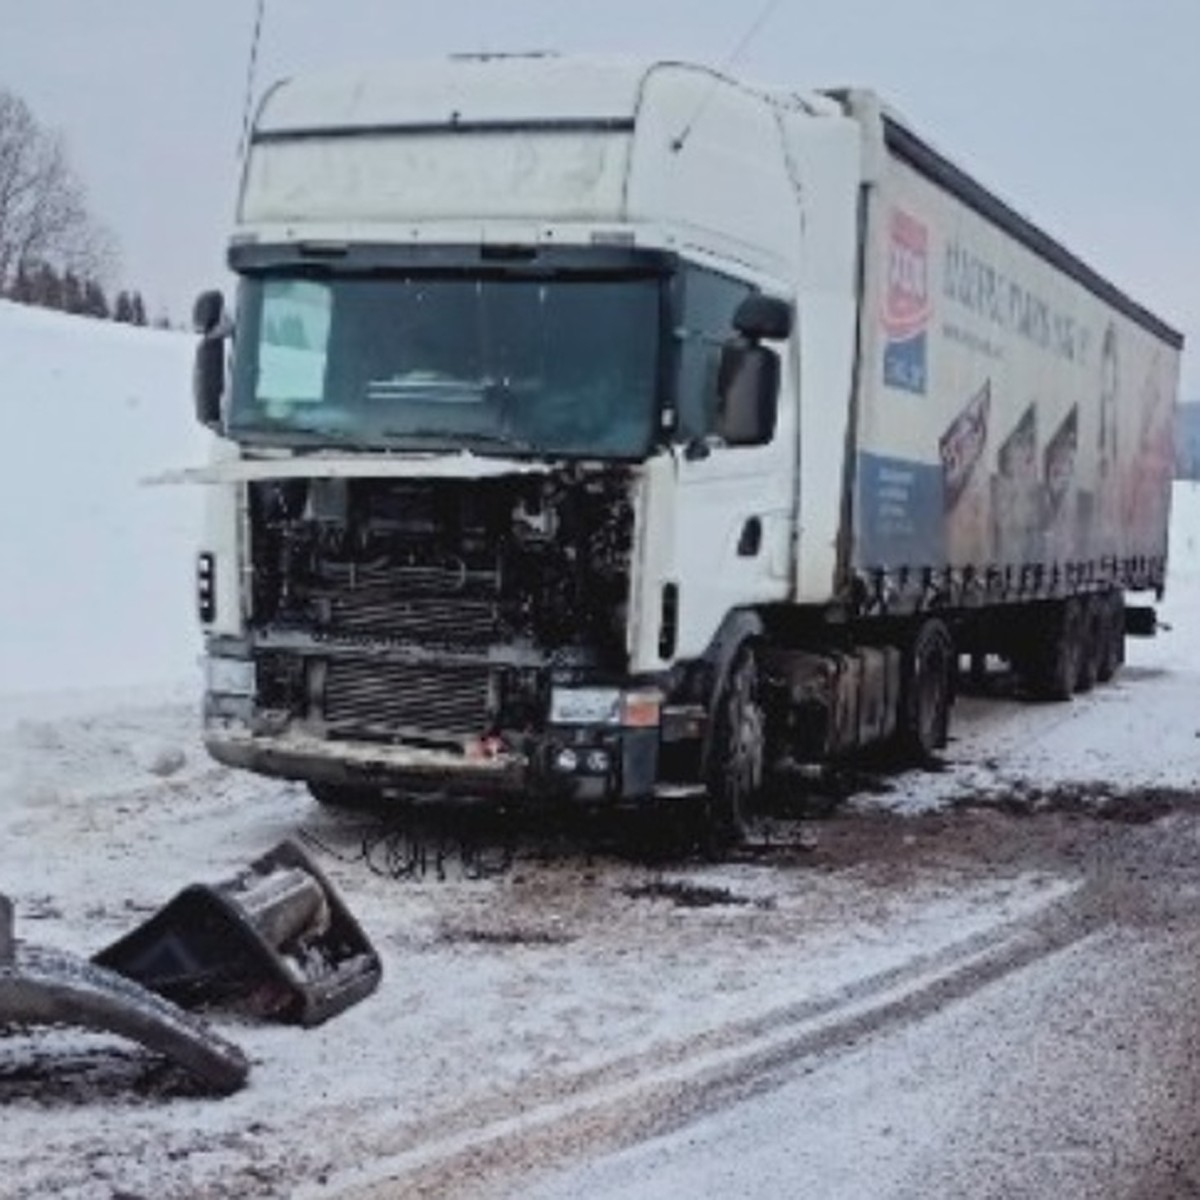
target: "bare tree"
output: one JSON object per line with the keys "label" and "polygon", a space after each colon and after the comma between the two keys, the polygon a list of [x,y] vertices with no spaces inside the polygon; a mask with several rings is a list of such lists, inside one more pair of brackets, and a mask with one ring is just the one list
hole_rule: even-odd
{"label": "bare tree", "polygon": [[24,100],[0,88],[0,292],[8,292],[20,272],[30,270],[37,264],[50,264],[62,271],[71,271],[84,278],[103,278],[112,270],[114,253],[111,236],[90,218],[83,186],[71,167],[61,137],[40,127]]}

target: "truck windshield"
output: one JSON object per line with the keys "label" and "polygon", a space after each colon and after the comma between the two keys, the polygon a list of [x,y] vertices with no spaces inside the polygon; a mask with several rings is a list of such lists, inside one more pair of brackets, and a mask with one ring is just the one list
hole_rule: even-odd
{"label": "truck windshield", "polygon": [[485,453],[634,458],[646,454],[656,425],[659,336],[659,283],[656,277],[575,276],[550,278],[374,275],[321,277],[246,276],[241,283],[229,432],[237,438],[295,445],[452,447]]}

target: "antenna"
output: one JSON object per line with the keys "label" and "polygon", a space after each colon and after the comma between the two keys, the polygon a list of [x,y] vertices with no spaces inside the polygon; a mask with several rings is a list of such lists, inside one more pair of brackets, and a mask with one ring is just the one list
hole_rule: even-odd
{"label": "antenna", "polygon": [[236,157],[240,160],[246,152],[250,128],[254,81],[259,47],[264,18],[266,0],[257,0],[256,15],[249,52],[246,76],[241,133]]}
{"label": "antenna", "polygon": [[[781,0],[768,0],[751,25],[719,68],[719,74],[725,74],[743,53],[772,14]],[[706,108],[720,80],[715,75],[707,90],[681,132],[671,143],[671,149],[677,152],[681,150]]]}

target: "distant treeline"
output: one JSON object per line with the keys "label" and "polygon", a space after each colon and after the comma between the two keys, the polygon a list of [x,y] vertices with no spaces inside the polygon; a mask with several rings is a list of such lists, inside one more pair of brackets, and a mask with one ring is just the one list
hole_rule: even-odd
{"label": "distant treeline", "polygon": [[[31,269],[23,266],[17,270],[9,286],[0,294],[14,302],[144,327],[149,323],[143,296],[137,290],[122,290],[110,299],[102,285],[94,279],[79,276],[69,269],[61,273],[49,264],[41,264]],[[169,327],[169,321],[163,316],[154,321],[156,326]]]}
{"label": "distant treeline", "polygon": [[1182,479],[1200,480],[1200,401],[1181,403],[1178,407],[1176,417],[1176,477]]}

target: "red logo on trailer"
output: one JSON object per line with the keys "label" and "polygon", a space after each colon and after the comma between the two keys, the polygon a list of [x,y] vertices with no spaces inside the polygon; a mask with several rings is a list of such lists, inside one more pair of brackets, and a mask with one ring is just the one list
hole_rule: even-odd
{"label": "red logo on trailer", "polygon": [[884,358],[884,381],[886,385],[915,393],[925,393],[927,380],[927,329],[931,315],[929,268],[929,240],[927,226],[901,209],[893,209],[890,216],[886,287],[882,323],[886,339]]}
{"label": "red logo on trailer", "polygon": [[897,209],[891,213],[886,300],[882,324],[891,340],[907,340],[923,331],[931,315],[928,262],[928,232],[925,225],[904,211]]}

